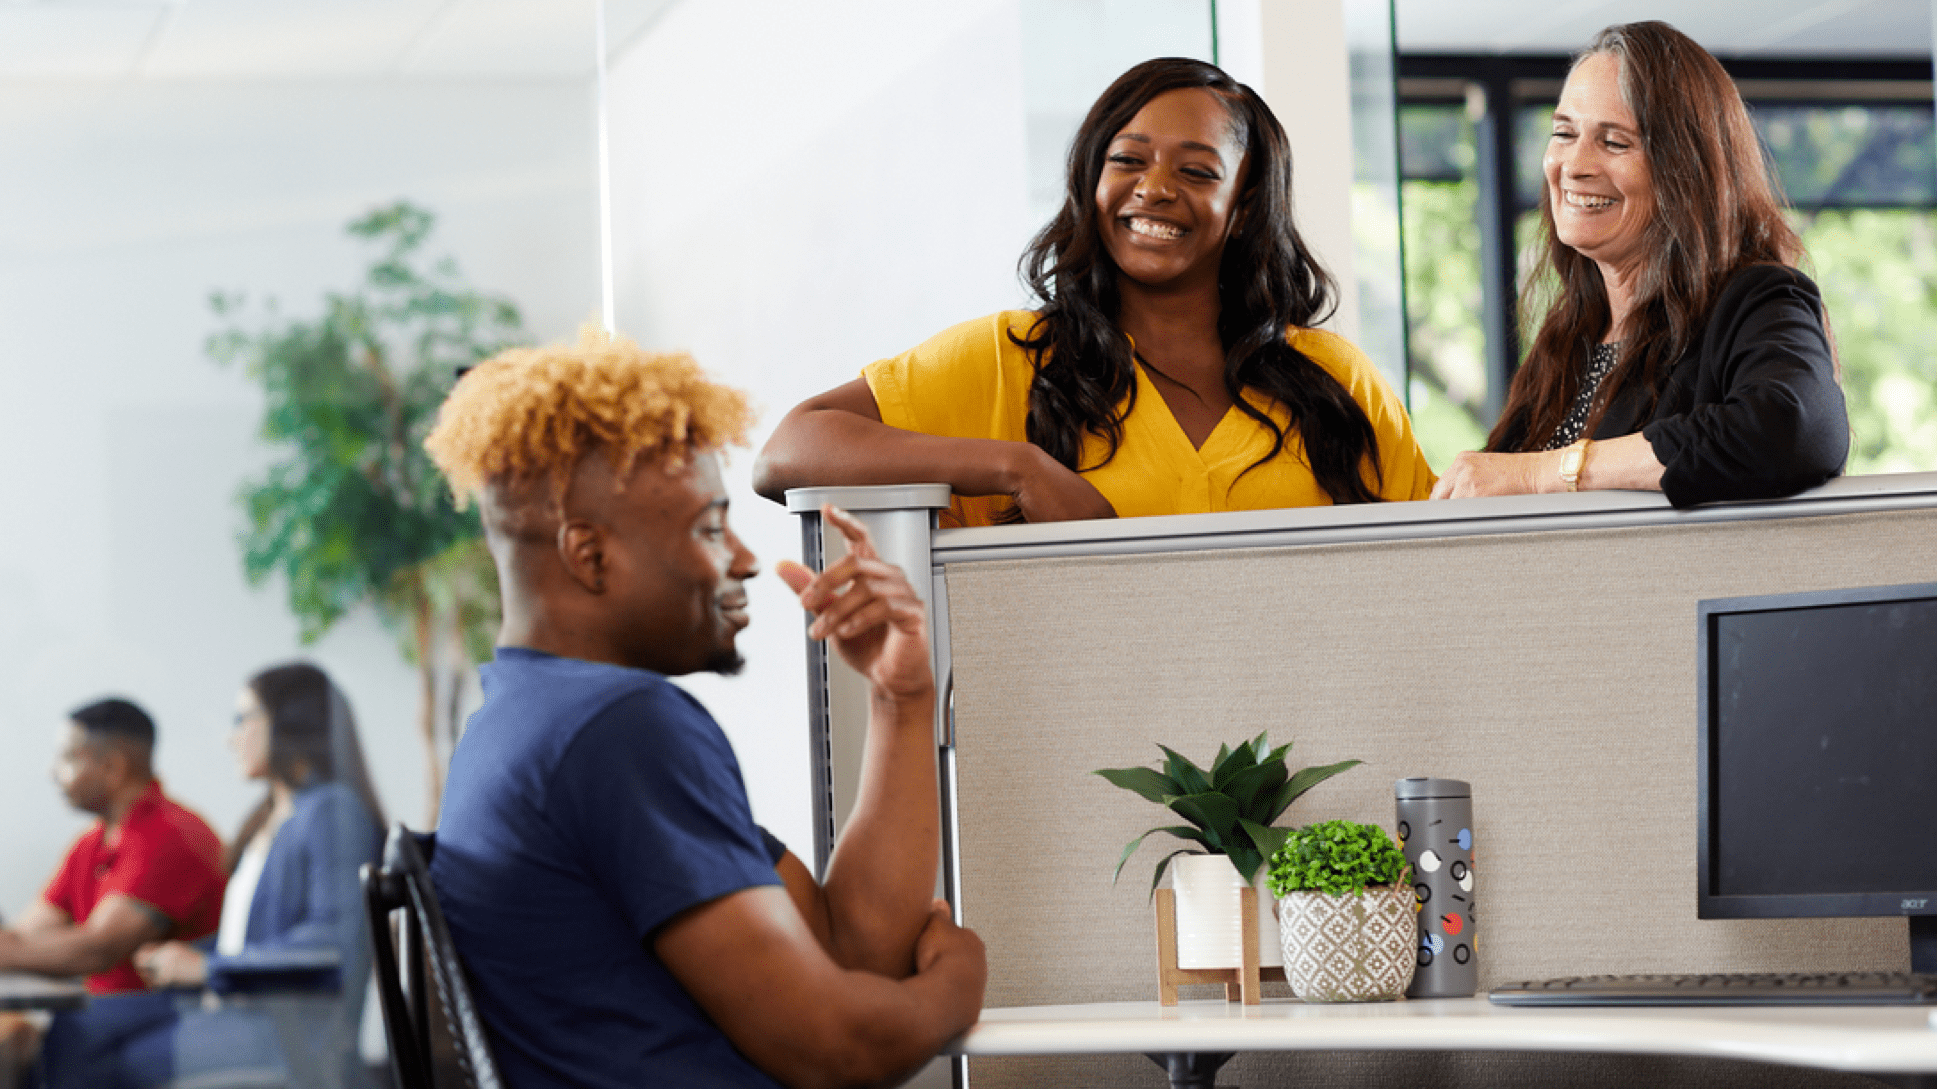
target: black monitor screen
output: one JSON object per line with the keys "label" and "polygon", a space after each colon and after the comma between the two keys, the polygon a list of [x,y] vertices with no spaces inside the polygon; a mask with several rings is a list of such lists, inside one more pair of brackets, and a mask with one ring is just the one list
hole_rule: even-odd
{"label": "black monitor screen", "polygon": [[1938,615],[1932,584],[1706,601],[1699,604],[1703,704],[1700,916],[1706,917],[1928,914],[1938,877]]}

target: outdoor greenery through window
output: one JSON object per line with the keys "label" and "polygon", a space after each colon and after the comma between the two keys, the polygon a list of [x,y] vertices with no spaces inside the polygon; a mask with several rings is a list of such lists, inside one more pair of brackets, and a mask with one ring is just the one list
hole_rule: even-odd
{"label": "outdoor greenery through window", "polygon": [[[1846,104],[1751,102],[1753,116],[1793,210],[1793,218],[1808,252],[1804,267],[1823,290],[1854,435],[1847,472],[1854,474],[1932,470],[1938,463],[1938,219],[1935,208],[1933,107],[1924,103]],[[1463,102],[1404,104],[1400,109],[1410,408],[1430,464],[1442,469],[1457,452],[1479,448],[1493,422],[1487,411],[1486,347],[1482,324],[1481,228],[1475,119]],[[1523,283],[1530,269],[1542,188],[1540,167],[1552,105],[1523,104],[1516,122],[1517,251]]]}

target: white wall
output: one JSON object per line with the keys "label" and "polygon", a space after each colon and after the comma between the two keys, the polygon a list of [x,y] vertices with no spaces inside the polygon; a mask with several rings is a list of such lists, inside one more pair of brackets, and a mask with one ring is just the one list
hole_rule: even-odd
{"label": "white wall", "polygon": [[[970,0],[944,5],[861,0],[806,5],[782,0],[711,0],[675,6],[610,72],[618,327],[650,346],[690,349],[717,378],[752,392],[761,409],[755,449],[788,407],[955,322],[1023,303],[1013,266],[1030,234],[1016,0]],[[739,678],[696,677],[686,682],[721,721],[738,753],[757,818],[804,857],[811,857],[803,627],[798,606],[778,580],[766,575],[749,584],[754,623],[740,638],[750,666]],[[727,465],[735,528],[765,563],[799,555],[799,531],[788,514],[750,492],[750,451]]]}
{"label": "white wall", "polygon": [[1338,309],[1325,326],[1350,340],[1360,340],[1359,282],[1353,235],[1351,103],[1344,3],[1354,0],[1269,0],[1258,5],[1260,82],[1255,87],[1285,128],[1294,164],[1294,204],[1301,235],[1334,278],[1339,292]]}
{"label": "white wall", "polygon": [[159,770],[169,790],[228,834],[258,793],[237,780],[225,745],[235,690],[259,666],[301,654],[320,661],[347,689],[389,815],[420,823],[425,809],[413,676],[373,617],[358,612],[315,647],[301,647],[278,584],[252,591],[241,577],[234,493],[273,456],[255,437],[262,399],[242,374],[217,368],[201,351],[214,322],[205,299],[217,287],[278,295],[289,314],[314,314],[326,289],[352,287],[368,256],[341,229],[369,207],[406,196],[441,215],[432,249],[454,256],[471,283],[520,301],[534,336],[563,338],[598,307],[597,227],[590,82],[363,82],[13,81],[0,91],[0,299],[0,673],[0,911],[15,913],[33,898],[86,818],[69,811],[47,775],[55,730],[71,708],[110,691],[147,706],[160,726]]}

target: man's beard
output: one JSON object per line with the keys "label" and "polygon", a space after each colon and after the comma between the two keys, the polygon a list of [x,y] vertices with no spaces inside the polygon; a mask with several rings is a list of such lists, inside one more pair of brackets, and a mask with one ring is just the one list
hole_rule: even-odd
{"label": "man's beard", "polygon": [[706,660],[703,670],[724,676],[734,676],[741,672],[746,663],[744,658],[736,648],[728,647],[720,650]]}

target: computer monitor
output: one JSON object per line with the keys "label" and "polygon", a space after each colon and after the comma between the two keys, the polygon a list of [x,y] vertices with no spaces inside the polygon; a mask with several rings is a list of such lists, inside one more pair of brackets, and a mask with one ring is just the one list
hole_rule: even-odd
{"label": "computer monitor", "polygon": [[1938,875],[1938,583],[1705,600],[1698,602],[1699,788],[1698,821],[1699,919],[1909,915],[1915,970],[1928,971]]}

